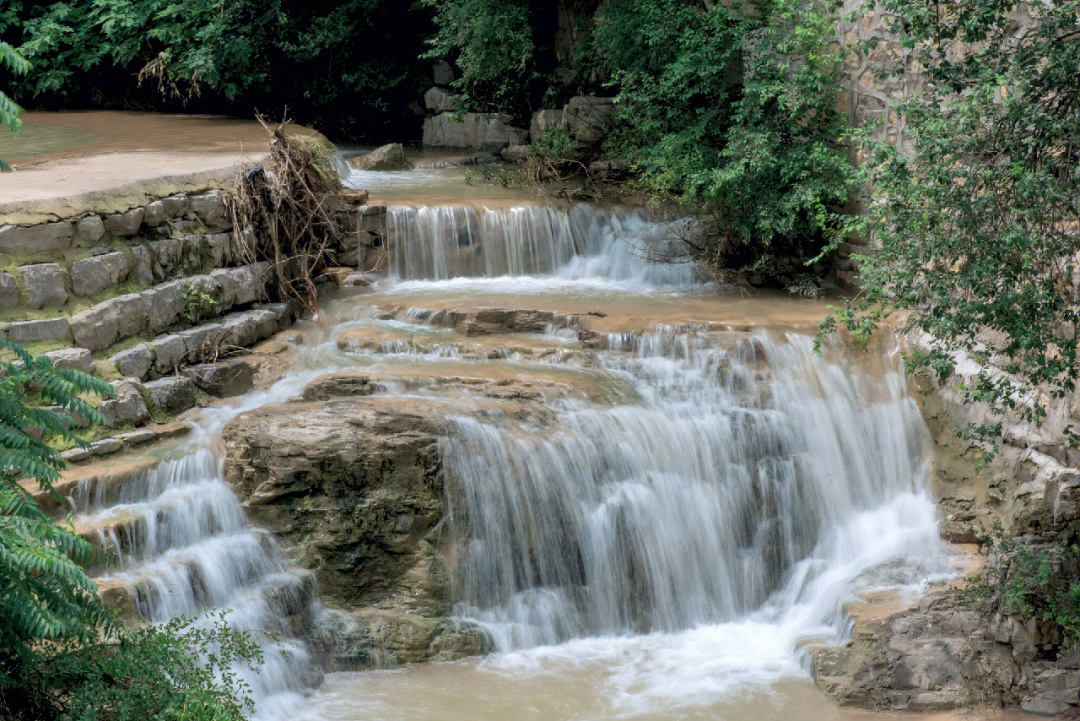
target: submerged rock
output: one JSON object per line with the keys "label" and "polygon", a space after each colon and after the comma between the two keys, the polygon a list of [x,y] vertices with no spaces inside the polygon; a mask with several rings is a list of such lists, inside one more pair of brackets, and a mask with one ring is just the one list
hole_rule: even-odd
{"label": "submerged rock", "polygon": [[383,146],[369,153],[354,159],[351,165],[360,170],[373,170],[384,171],[407,170],[412,168],[412,164],[406,156],[403,146],[399,143],[391,143]]}

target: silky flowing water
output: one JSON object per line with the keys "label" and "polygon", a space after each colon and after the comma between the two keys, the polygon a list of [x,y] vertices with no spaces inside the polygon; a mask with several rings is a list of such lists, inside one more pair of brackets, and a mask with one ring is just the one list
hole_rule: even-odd
{"label": "silky flowing water", "polygon": [[[638,212],[530,205],[487,209],[466,204],[390,209],[390,275],[369,292],[337,299],[325,307],[289,373],[271,387],[199,414],[196,433],[157,468],[120,487],[86,483],[69,499],[78,526],[99,529],[101,544],[116,560],[98,575],[103,588],[130,588],[138,613],[155,623],[210,608],[227,609],[234,627],[269,633],[265,668],[250,678],[262,719],[846,719],[866,716],[835,708],[810,685],[801,650],[808,643],[838,643],[847,629],[843,603],[868,590],[885,588],[912,597],[953,568],[938,535],[933,504],[926,491],[929,437],[899,369],[888,356],[866,363],[833,349],[824,359],[811,354],[807,319],[820,314],[821,305],[764,295],[754,298],[705,286],[677,256],[674,235],[686,226],[652,220]],[[441,445],[447,485],[445,532],[455,542],[450,572],[455,615],[481,624],[495,641],[495,654],[475,660],[329,676],[304,644],[304,629],[322,609],[310,574],[290,567],[270,534],[248,524],[211,448],[223,424],[244,410],[294,397],[321,371],[360,367],[371,372],[383,394],[403,397],[441,393],[422,382],[429,375],[554,378],[566,391],[544,409],[554,423],[468,413],[470,398],[455,396],[463,412],[448,415]],[[483,307],[555,309],[558,319],[542,333],[470,338],[432,323],[438,309]],[[596,335],[588,353],[577,337],[584,317]],[[367,340],[356,347],[336,342],[350,333]]]}

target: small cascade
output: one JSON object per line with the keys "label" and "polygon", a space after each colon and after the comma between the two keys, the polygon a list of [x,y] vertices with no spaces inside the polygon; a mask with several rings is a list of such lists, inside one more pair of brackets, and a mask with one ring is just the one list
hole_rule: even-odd
{"label": "small cascade", "polygon": [[464,206],[394,207],[388,209],[387,226],[393,272],[402,280],[443,280],[461,277],[550,276],[573,280],[605,280],[634,286],[684,288],[694,283],[693,269],[681,252],[679,235],[687,226],[686,221],[665,223],[650,221],[643,213],[601,210],[580,203],[567,209],[542,206],[522,206],[503,209],[481,209]]}
{"label": "small cascade", "polygon": [[[813,358],[806,337],[780,342],[761,336],[726,350],[704,334],[659,333],[608,341],[626,351],[601,356],[608,368],[634,380],[645,403],[610,408],[578,407],[562,413],[557,430],[502,425],[470,418],[455,421],[442,449],[447,468],[452,526],[464,549],[453,582],[458,614],[486,623],[501,649],[528,648],[588,636],[683,630],[764,613],[775,624],[799,614],[798,631],[839,623],[839,607],[857,576],[906,552],[919,559],[940,553],[932,507],[923,494],[928,433],[897,372],[872,389],[854,369]],[[878,514],[882,526],[862,528],[867,514]]]}
{"label": "small cascade", "polygon": [[208,609],[228,609],[227,621],[234,630],[274,634],[278,637],[265,643],[265,662],[257,674],[245,668],[237,669],[251,687],[259,709],[269,712],[282,703],[299,701],[301,692],[316,685],[323,674],[295,633],[309,622],[318,608],[314,579],[306,572],[289,571],[271,535],[248,525],[239,502],[222,477],[220,461],[206,448],[180,458],[162,462],[157,467],[119,483],[83,482],[67,500],[77,528],[95,529],[103,551],[113,559],[96,580],[102,588],[122,588],[139,617],[158,624],[182,615],[196,615]]}

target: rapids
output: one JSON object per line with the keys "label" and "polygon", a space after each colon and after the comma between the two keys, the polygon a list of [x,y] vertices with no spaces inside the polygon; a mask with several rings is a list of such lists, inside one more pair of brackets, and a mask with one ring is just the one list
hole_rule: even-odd
{"label": "rapids", "polygon": [[[369,292],[330,301],[296,353],[293,368],[271,387],[199,413],[196,433],[159,466],[123,488],[84,485],[69,499],[77,526],[96,529],[115,563],[99,572],[101,586],[129,588],[138,613],[153,622],[217,607],[239,628],[273,633],[262,673],[250,675],[260,719],[529,719],[862,718],[832,706],[813,690],[799,656],[803,644],[840,642],[846,630],[844,602],[871,589],[911,596],[952,572],[927,491],[928,434],[892,358],[862,364],[833,348],[824,359],[812,355],[803,315],[816,316],[822,307],[809,302],[759,300],[696,285],[689,263],[654,263],[651,258],[677,256],[673,227],[636,212],[589,208],[426,206],[411,204],[389,210],[390,275]],[[406,395],[438,392],[407,382],[438,369],[453,373],[560,373],[594,389],[555,402],[556,430],[506,418],[449,417],[441,444],[446,476],[446,530],[458,545],[451,573],[455,615],[481,623],[495,641],[496,653],[486,658],[429,666],[326,676],[305,645],[302,629],[321,609],[310,574],[290,567],[268,532],[249,526],[211,448],[223,424],[245,410],[294,397],[319,372],[360,366],[383,378],[380,393]],[[545,332],[486,339],[505,347],[481,361],[469,350],[478,340],[431,324],[436,309],[496,306],[550,308],[562,314]],[[380,343],[343,350],[337,336],[361,329]],[[577,335],[586,316],[595,341],[586,349]]]}

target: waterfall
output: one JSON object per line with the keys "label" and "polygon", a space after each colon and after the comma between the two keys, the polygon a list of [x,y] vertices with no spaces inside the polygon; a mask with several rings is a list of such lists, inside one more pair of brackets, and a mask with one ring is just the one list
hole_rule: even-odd
{"label": "waterfall", "polygon": [[387,232],[391,254],[391,268],[398,278],[406,280],[443,280],[460,277],[551,276],[574,280],[602,279],[636,287],[688,288],[694,282],[693,268],[683,254],[679,236],[690,227],[687,221],[655,222],[640,212],[600,210],[580,203],[568,209],[539,206],[522,206],[503,209],[480,209],[464,206],[390,207],[387,217]]}
{"label": "waterfall", "polygon": [[874,387],[855,369],[813,357],[805,336],[779,341],[761,335],[725,351],[703,334],[650,335],[611,345],[630,345],[630,354],[604,354],[603,363],[637,384],[644,403],[609,408],[571,407],[561,414],[556,430],[457,418],[444,442],[452,532],[464,548],[453,579],[457,614],[485,623],[502,650],[553,644],[580,637],[680,630],[734,620],[765,611],[771,622],[796,621],[802,631],[840,622],[839,606],[858,575],[907,553],[930,558],[940,554],[932,505],[922,494],[929,435],[899,373],[893,371]]}

